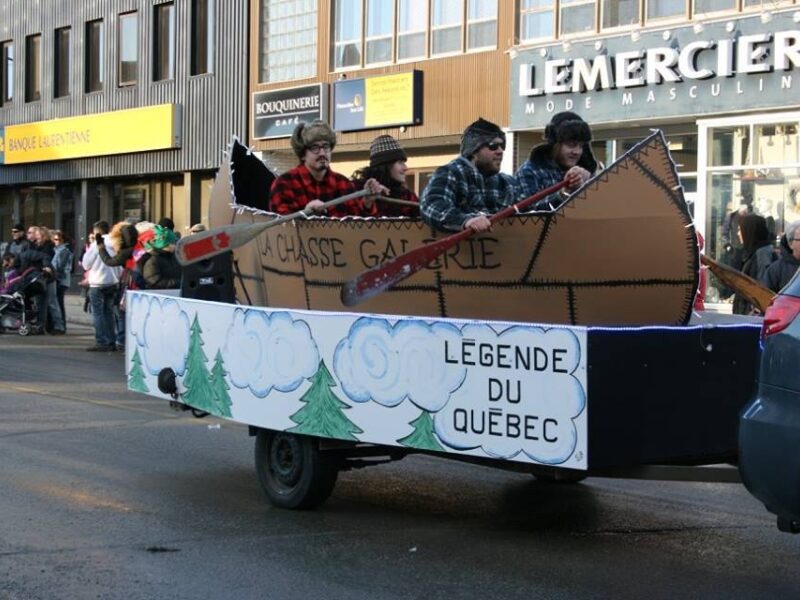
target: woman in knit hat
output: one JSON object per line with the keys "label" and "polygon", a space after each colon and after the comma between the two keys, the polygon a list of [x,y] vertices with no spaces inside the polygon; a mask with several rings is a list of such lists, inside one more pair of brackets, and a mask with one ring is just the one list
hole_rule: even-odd
{"label": "woman in knit hat", "polygon": [[598,169],[598,164],[593,155],[590,144],[592,136],[589,126],[578,114],[568,111],[555,114],[545,129],[545,142],[532,148],[529,158],[519,169],[516,175],[523,196],[527,197],[566,179],[567,185],[563,192],[554,194],[536,203],[532,210],[552,210],[557,208],[569,194],[585,183]]}
{"label": "woman in knit hat", "polygon": [[[406,186],[407,156],[404,150],[391,135],[379,135],[372,143],[370,147],[370,164],[352,174],[354,183],[358,189],[363,189],[366,181],[370,179],[374,179],[389,190],[388,196],[396,199],[418,203],[418,196]],[[394,217],[398,216],[409,217],[419,217],[419,207],[393,204],[386,202],[379,202],[378,211],[381,216]]]}

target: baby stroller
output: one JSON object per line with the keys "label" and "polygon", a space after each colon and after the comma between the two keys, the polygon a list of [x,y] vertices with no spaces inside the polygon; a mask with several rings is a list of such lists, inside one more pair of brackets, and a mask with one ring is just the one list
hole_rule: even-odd
{"label": "baby stroller", "polygon": [[37,324],[37,317],[38,311],[35,302],[44,300],[43,296],[46,291],[46,287],[42,271],[30,267],[22,276],[20,280],[8,288],[5,294],[0,294],[0,332],[15,331],[20,335],[25,336],[29,335]]}

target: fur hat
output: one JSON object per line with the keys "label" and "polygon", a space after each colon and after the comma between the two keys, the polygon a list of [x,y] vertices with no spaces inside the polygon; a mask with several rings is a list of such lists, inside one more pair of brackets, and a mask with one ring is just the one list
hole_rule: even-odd
{"label": "fur hat", "polygon": [[592,140],[591,131],[588,124],[576,113],[568,111],[564,111],[553,116],[550,122],[546,127],[544,133],[548,143],[552,145],[563,142],[578,142],[587,143]]}
{"label": "fur hat", "polygon": [[295,127],[291,139],[291,145],[293,150],[299,159],[302,160],[308,147],[315,143],[322,142],[328,142],[333,150],[336,144],[336,134],[327,123],[321,120],[315,120],[308,124],[301,123]]}
{"label": "fur hat", "polygon": [[553,153],[556,144],[566,142],[581,142],[583,146],[583,152],[577,164],[593,175],[601,165],[595,159],[591,146],[592,135],[588,124],[576,113],[568,111],[555,114],[545,129],[545,142],[532,148],[528,159],[533,163],[552,162],[554,157]]}
{"label": "fur hat", "polygon": [[499,138],[505,143],[506,139],[505,133],[495,124],[480,118],[465,129],[463,134],[460,149],[460,155],[466,158],[470,158],[483,146],[493,141],[494,139]]}
{"label": "fur hat", "polygon": [[370,147],[370,166],[373,167],[382,164],[390,164],[400,160],[407,160],[407,156],[405,152],[396,140],[391,135],[381,135],[374,139]]}

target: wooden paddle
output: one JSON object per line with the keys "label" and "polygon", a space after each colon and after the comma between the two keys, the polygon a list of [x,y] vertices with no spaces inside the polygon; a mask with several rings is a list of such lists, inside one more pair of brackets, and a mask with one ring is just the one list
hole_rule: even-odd
{"label": "wooden paddle", "polygon": [[[353,306],[386,290],[421,270],[456,244],[472,236],[475,232],[469,228],[396,257],[389,261],[363,272],[343,285],[341,293],[341,301],[346,306]],[[565,186],[566,182],[562,181],[508,207],[488,217],[491,223],[495,223],[558,191]]]}
{"label": "wooden paddle", "polygon": [[[175,255],[179,263],[184,266],[213,257],[241,246],[255,238],[267,229],[286,223],[301,217],[306,217],[316,212],[306,208],[299,211],[278,217],[268,222],[248,224],[234,224],[222,226],[181,238],[176,244]],[[370,195],[370,191],[365,189],[325,202],[318,210],[326,209],[347,201]]]}
{"label": "wooden paddle", "polygon": [[419,208],[419,203],[410,201],[398,199],[393,198],[384,196],[376,196],[376,200],[398,205]]}
{"label": "wooden paddle", "polygon": [[708,267],[711,272],[723,283],[746,299],[763,313],[766,311],[775,295],[775,293],[747,275],[733,268],[723,264],[703,254],[700,255],[702,264]]}

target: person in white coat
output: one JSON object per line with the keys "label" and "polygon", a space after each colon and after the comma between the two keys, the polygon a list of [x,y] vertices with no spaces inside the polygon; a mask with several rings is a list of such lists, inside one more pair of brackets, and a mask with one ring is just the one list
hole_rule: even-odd
{"label": "person in white coat", "polygon": [[95,331],[95,345],[86,349],[90,351],[116,351],[116,331],[114,315],[114,308],[118,292],[119,275],[122,269],[105,265],[98,252],[97,245],[104,245],[109,254],[113,255],[115,251],[108,236],[110,228],[106,221],[98,221],[93,225],[94,244],[90,244],[82,259],[82,265],[87,274],[89,288],[88,293],[89,304],[91,309]]}

